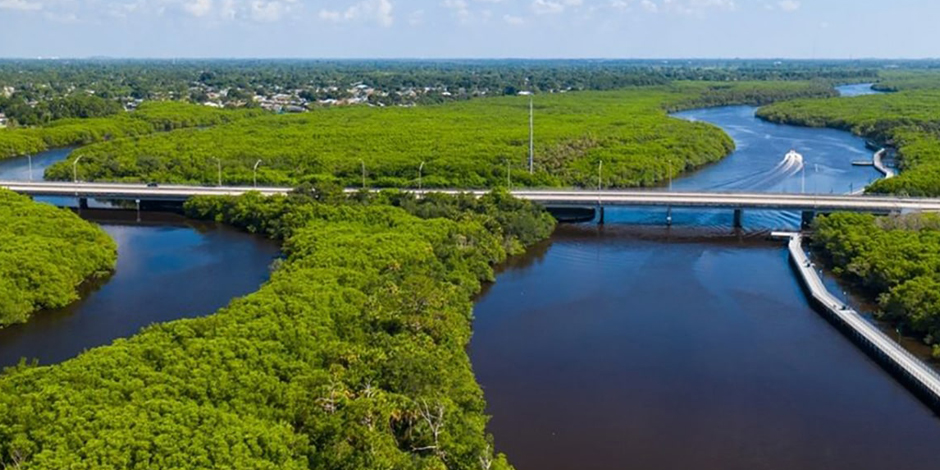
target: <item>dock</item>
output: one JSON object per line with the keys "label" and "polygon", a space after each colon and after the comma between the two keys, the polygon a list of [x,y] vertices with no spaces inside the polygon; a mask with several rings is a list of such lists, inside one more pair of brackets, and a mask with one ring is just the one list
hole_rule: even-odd
{"label": "dock", "polygon": [[810,259],[803,250],[801,233],[773,232],[775,238],[789,238],[788,247],[792,267],[797,273],[803,287],[810,299],[822,314],[874,359],[899,380],[936,412],[940,412],[940,375],[929,366],[906,350],[858,313],[828,291]]}
{"label": "dock", "polygon": [[896,176],[896,172],[892,169],[886,166],[883,162],[883,158],[887,151],[887,150],[883,148],[874,154],[872,161],[873,166],[880,172],[884,175],[885,179],[888,179]]}

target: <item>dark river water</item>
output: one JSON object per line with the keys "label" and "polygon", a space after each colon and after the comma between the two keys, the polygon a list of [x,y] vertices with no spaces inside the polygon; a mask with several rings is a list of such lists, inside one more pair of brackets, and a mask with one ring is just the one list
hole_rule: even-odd
{"label": "dark river water", "polygon": [[[940,419],[812,309],[788,265],[784,244],[763,241],[763,236],[731,231],[731,213],[686,211],[675,214],[673,228],[663,228],[664,210],[607,210],[607,225],[561,226],[548,243],[509,264],[476,303],[471,359],[488,401],[496,447],[520,470],[583,469],[937,469]],[[735,107],[685,112],[677,117],[711,122],[724,128],[738,143],[738,151],[726,160],[675,181],[672,188],[841,193],[858,188],[877,176],[870,167],[852,167],[851,160],[871,158],[862,140],[843,132],[770,125],[753,119],[753,108]],[[745,214],[745,227],[755,229],[795,227],[797,217],[768,213]],[[791,147],[804,155],[805,170],[778,172],[777,164]]]}
{"label": "dark river water", "polygon": [[[28,323],[0,329],[0,367],[16,364],[21,358],[36,359],[42,364],[55,363],[75,356],[86,349],[111,343],[115,338],[130,336],[151,323],[210,314],[229,303],[231,299],[255,291],[268,277],[270,264],[279,254],[279,248],[274,242],[213,223],[203,223],[168,214],[142,213],[142,223],[137,223],[135,212],[84,210],[82,216],[100,224],[118,244],[118,260],[115,274],[104,282],[86,288],[82,300],[59,310],[36,313]],[[27,158],[0,161],[0,180],[27,180],[29,176]],[[40,180],[44,167],[66,157],[70,151],[60,149],[33,156],[33,179]],[[60,204],[72,202],[67,198],[37,198],[38,200]]]}

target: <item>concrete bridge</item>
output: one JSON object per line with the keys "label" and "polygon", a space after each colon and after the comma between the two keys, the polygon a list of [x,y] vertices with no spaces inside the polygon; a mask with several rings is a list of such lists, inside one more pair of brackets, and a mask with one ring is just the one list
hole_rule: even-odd
{"label": "concrete bridge", "polygon": [[[599,191],[546,189],[542,190],[523,189],[510,192],[515,196],[554,208],[574,207],[597,209],[603,222],[603,207],[608,206],[640,206],[672,208],[705,208],[734,210],[734,226],[741,227],[743,210],[782,210],[802,212],[804,222],[810,221],[815,214],[842,211],[877,213],[925,212],[940,211],[940,199],[913,198],[884,196],[776,193],[686,192],[627,190],[603,190]],[[0,187],[31,196],[54,196],[78,198],[84,207],[89,199],[126,200],[144,202],[181,202],[195,196],[237,196],[253,191],[266,195],[287,195],[293,188],[281,187],[213,187],[170,185],[151,186],[140,184],[0,181]],[[410,190],[406,191],[422,194],[430,192],[453,193],[467,192],[481,195],[484,191],[434,190]],[[349,188],[347,192],[359,191]]]}

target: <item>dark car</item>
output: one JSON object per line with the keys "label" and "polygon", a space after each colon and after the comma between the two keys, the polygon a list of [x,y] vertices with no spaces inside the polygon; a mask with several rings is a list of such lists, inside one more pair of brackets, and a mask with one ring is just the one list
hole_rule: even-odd
{"label": "dark car", "polygon": [[148,182],[146,186],[151,188],[158,187],[158,183],[154,182],[150,182],[149,184]]}

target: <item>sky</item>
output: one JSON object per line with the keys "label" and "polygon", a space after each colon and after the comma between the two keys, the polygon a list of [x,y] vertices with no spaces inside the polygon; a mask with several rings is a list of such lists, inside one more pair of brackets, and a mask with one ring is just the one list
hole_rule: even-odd
{"label": "sky", "polygon": [[940,57],[940,0],[623,0],[0,0],[0,57],[32,57],[256,58],[911,58]]}

